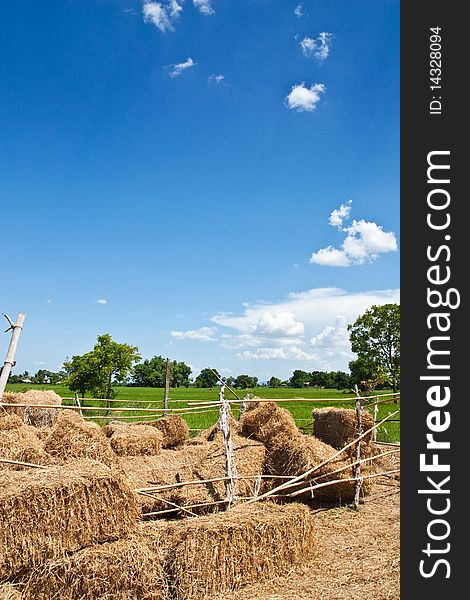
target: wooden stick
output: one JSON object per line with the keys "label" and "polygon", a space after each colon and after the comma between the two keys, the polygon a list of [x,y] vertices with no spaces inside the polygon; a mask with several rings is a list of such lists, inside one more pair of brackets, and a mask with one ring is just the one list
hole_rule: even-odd
{"label": "wooden stick", "polygon": [[[285,398],[257,398],[252,399],[256,402],[293,402],[293,401],[310,402],[316,403],[317,402],[337,402],[342,403],[351,402],[355,402],[357,398],[346,398],[342,399],[334,398],[305,398],[301,397]],[[375,398],[389,397],[399,395],[396,393],[389,393],[373,396],[360,396],[360,400],[371,400]],[[212,400],[208,401],[187,401],[187,405],[197,405],[201,406],[205,404],[218,404],[217,400]],[[237,404],[244,401],[242,400],[226,400],[232,404]]]}
{"label": "wooden stick", "polygon": [[380,423],[376,424],[365,432],[358,438],[349,443],[330,457],[316,466],[297,476],[291,479],[291,481],[281,485],[247,502],[246,504],[250,504],[270,496],[296,482],[305,478],[334,459],[363,438],[375,428],[379,426],[383,423],[386,422],[389,417],[392,417],[400,411],[399,409],[385,418]]}
{"label": "wooden stick", "polygon": [[[121,407],[113,408],[90,406],[82,406],[81,410],[86,411],[103,411],[126,412],[149,412],[153,414],[160,414],[164,412],[164,409],[141,408],[133,408],[125,406]],[[18,407],[47,408],[65,409],[80,410],[79,407],[72,405],[59,405],[37,404],[15,403],[3,403],[3,406]],[[176,414],[190,412],[188,413],[199,414],[192,408],[183,408],[179,409],[167,409]],[[218,412],[213,410],[203,412]]]}
{"label": "wooden stick", "polygon": [[165,381],[164,402],[164,414],[166,415],[168,411],[169,392],[170,378],[170,360],[168,357],[166,360],[165,377]]}
{"label": "wooden stick", "polygon": [[8,315],[4,315],[10,325],[10,327],[5,331],[8,332],[11,328],[12,333],[7,353],[2,370],[0,374],[0,404],[2,399],[5,388],[13,366],[15,363],[14,359],[21,331],[22,331],[24,322],[26,315],[22,312],[18,313],[16,323],[12,322]]}
{"label": "wooden stick", "polygon": [[39,465],[37,464],[18,461],[9,459],[1,458],[0,459],[0,463],[10,464],[15,465],[29,467],[33,468],[46,469],[47,467],[43,465]]}
{"label": "wooden stick", "polygon": [[[226,504],[226,500],[221,500],[219,501],[209,502],[197,504],[190,505],[186,508],[190,509],[208,506],[212,506],[220,504]],[[175,512],[181,510],[176,508],[174,509],[164,510],[155,512],[143,513],[143,517],[151,516],[155,516],[171,512]],[[247,500],[253,497],[242,497],[237,500]]]}
{"label": "wooden stick", "polygon": [[[355,494],[353,504],[354,508],[359,511],[360,492],[362,487],[361,466],[360,460],[361,456],[361,441],[358,441],[356,445],[356,464],[354,468],[355,470],[354,477],[355,475]],[[362,432],[362,423],[361,412],[362,408],[361,403],[360,396],[357,383],[354,388],[354,392],[356,396],[355,415],[356,413],[356,432],[357,436],[361,436]]]}
{"label": "wooden stick", "polygon": [[156,500],[161,501],[171,506],[176,507],[176,510],[180,510],[187,513],[192,516],[196,516],[194,513],[189,510],[161,497],[150,494],[144,491],[140,491],[139,493],[148,497],[150,497]]}
{"label": "wooden stick", "polygon": [[[154,490],[158,491],[191,485],[205,484],[218,482],[225,481],[230,478],[226,477],[219,477],[217,478],[208,479],[202,480],[193,480],[181,482],[176,482],[173,484],[161,484],[163,485],[156,484],[146,488],[138,488],[133,491],[139,492],[143,491],[150,492]],[[275,475],[252,475],[250,476],[237,477],[240,480],[244,480],[261,478],[274,479],[291,479],[291,477],[286,475],[285,476]]]}

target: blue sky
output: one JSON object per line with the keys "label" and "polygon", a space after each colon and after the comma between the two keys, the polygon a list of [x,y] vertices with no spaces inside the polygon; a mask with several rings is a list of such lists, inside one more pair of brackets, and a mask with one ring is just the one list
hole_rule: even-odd
{"label": "blue sky", "polygon": [[[299,2],[259,0],[177,0],[154,2],[132,0],[56,1],[2,2],[0,49],[0,191],[3,209],[2,248],[9,270],[0,283],[0,310],[13,316],[20,310],[28,313],[17,356],[17,370],[57,369],[65,357],[89,351],[99,333],[109,332],[118,341],[136,344],[145,358],[160,354],[192,364],[195,373],[204,366],[214,366],[226,374],[250,373],[264,380],[273,375],[288,377],[293,369],[346,369],[351,356],[345,326],[372,304],[399,300],[399,1],[329,0]],[[5,354],[8,335],[0,337],[0,353]]]}

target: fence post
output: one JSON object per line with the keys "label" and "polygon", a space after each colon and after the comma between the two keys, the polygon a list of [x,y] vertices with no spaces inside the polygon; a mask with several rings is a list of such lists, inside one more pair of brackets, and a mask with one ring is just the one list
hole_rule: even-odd
{"label": "fence post", "polygon": [[242,402],[240,406],[239,416],[239,420],[243,414],[246,410],[250,399],[250,394],[246,394],[244,397]]}
{"label": "fence post", "polygon": [[[360,496],[363,480],[361,473],[360,456],[361,458],[361,441],[359,440],[356,445],[356,458],[357,463],[354,468],[355,486],[355,494],[353,504],[355,510],[359,511],[359,504]],[[361,436],[363,432],[362,427],[362,420],[361,416],[362,404],[357,384],[356,384],[353,390],[356,396],[355,408],[356,414],[356,435]]]}
{"label": "fence post", "polygon": [[[378,423],[377,422],[378,412],[378,396],[375,397],[374,410],[374,424]],[[376,427],[373,431],[372,435],[372,439],[375,443],[377,440],[377,430]]]}
{"label": "fence post", "polygon": [[12,330],[12,333],[7,353],[2,370],[0,374],[0,403],[1,403],[4,391],[12,368],[15,363],[14,357],[15,357],[17,347],[20,334],[21,333],[26,315],[20,312],[17,317],[16,323],[13,323],[6,313],[4,315],[9,324],[9,328],[5,332]]}
{"label": "fence post", "polygon": [[235,488],[235,480],[238,476],[236,467],[233,461],[233,446],[231,436],[229,420],[230,412],[230,405],[225,399],[225,384],[222,384],[219,395],[220,405],[220,417],[219,421],[221,430],[223,434],[226,453],[225,477],[227,478],[225,483],[226,499],[226,509],[230,508],[232,502],[236,499]]}
{"label": "fence post", "polygon": [[79,397],[78,398],[78,393],[75,392],[74,397],[74,404],[79,408],[79,412],[82,417],[83,417],[83,414]]}
{"label": "fence post", "polygon": [[169,396],[170,374],[170,360],[168,357],[166,360],[165,381],[164,404],[164,415],[167,415],[169,406]]}

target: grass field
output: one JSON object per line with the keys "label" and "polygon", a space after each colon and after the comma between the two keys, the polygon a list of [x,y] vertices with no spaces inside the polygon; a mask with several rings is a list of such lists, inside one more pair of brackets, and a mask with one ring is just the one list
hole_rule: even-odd
{"label": "grass field", "polygon": [[[312,418],[311,413],[314,408],[333,406],[345,408],[354,408],[354,401],[347,401],[352,395],[350,390],[278,388],[259,387],[252,389],[236,391],[241,398],[246,394],[267,398],[285,400],[278,404],[290,411],[299,426],[307,433],[312,433]],[[164,389],[157,388],[115,387],[116,400],[110,404],[114,408],[128,407],[139,408],[150,408],[160,412],[163,407]],[[189,407],[188,402],[217,401],[219,396],[219,387],[213,388],[174,388],[170,390],[170,409],[175,411]],[[200,429],[206,429],[216,422],[218,415],[218,408],[202,407],[192,412],[188,412],[183,415],[194,436]],[[378,441],[400,442],[400,414],[393,416],[394,422],[387,422],[379,428],[377,437]],[[73,393],[65,386],[54,386],[23,384],[7,385],[7,391],[27,391],[28,389],[53,390],[63,398],[73,397]],[[155,418],[161,414],[139,411],[122,411],[111,412],[111,418],[118,419],[137,415],[140,421],[146,418]],[[401,406],[390,401],[379,404],[378,420],[381,420]],[[83,406],[106,407],[105,401],[86,398],[82,402]],[[88,415],[101,424],[106,421],[99,416],[104,413],[89,411]],[[325,400],[317,403],[304,401],[301,399],[318,399]],[[238,410],[234,404],[233,412],[237,419]],[[381,390],[380,394],[389,393],[391,390]],[[225,397],[233,398],[228,391]],[[74,404],[70,400],[63,404]],[[370,413],[374,412],[371,406]]]}

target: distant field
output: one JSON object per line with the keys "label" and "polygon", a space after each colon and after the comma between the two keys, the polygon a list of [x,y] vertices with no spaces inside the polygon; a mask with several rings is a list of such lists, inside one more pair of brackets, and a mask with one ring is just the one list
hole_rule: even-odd
{"label": "distant field", "polygon": [[[312,433],[312,410],[319,407],[330,406],[353,408],[354,402],[344,400],[353,396],[350,390],[279,388],[258,387],[253,389],[235,391],[242,398],[247,394],[267,398],[293,400],[286,402],[281,402],[280,406],[289,410],[295,419],[298,426],[303,428],[306,433]],[[151,408],[159,411],[163,408],[164,388],[115,387],[116,401],[112,403],[112,408],[129,407],[131,403],[133,408]],[[170,409],[179,409],[188,407],[188,401],[202,402],[219,400],[219,387],[213,388],[174,388],[170,390]],[[189,413],[183,415],[194,435],[201,429],[205,429],[215,423],[218,417],[218,409],[201,407],[201,411]],[[70,398],[74,395],[67,387],[25,384],[7,385],[7,391],[25,391],[29,389],[52,390],[63,398]],[[394,417],[398,422],[385,423],[378,429],[378,440],[383,441],[396,442],[400,440],[399,414]],[[379,403],[379,420],[396,410],[401,405],[391,402]],[[113,411],[111,418],[118,419],[137,414],[139,419],[152,417],[152,413],[141,412],[137,413],[124,411]],[[105,407],[105,402],[90,398],[84,398],[83,405]],[[320,399],[326,401],[315,403],[302,401],[295,398],[310,399]],[[94,418],[98,423],[105,423],[103,418]],[[391,390],[381,390],[379,394],[389,393]],[[238,418],[238,409],[234,407],[233,412]],[[344,402],[328,402],[332,399]],[[226,397],[231,398],[231,393],[227,392]],[[95,416],[91,410],[89,416]]]}

